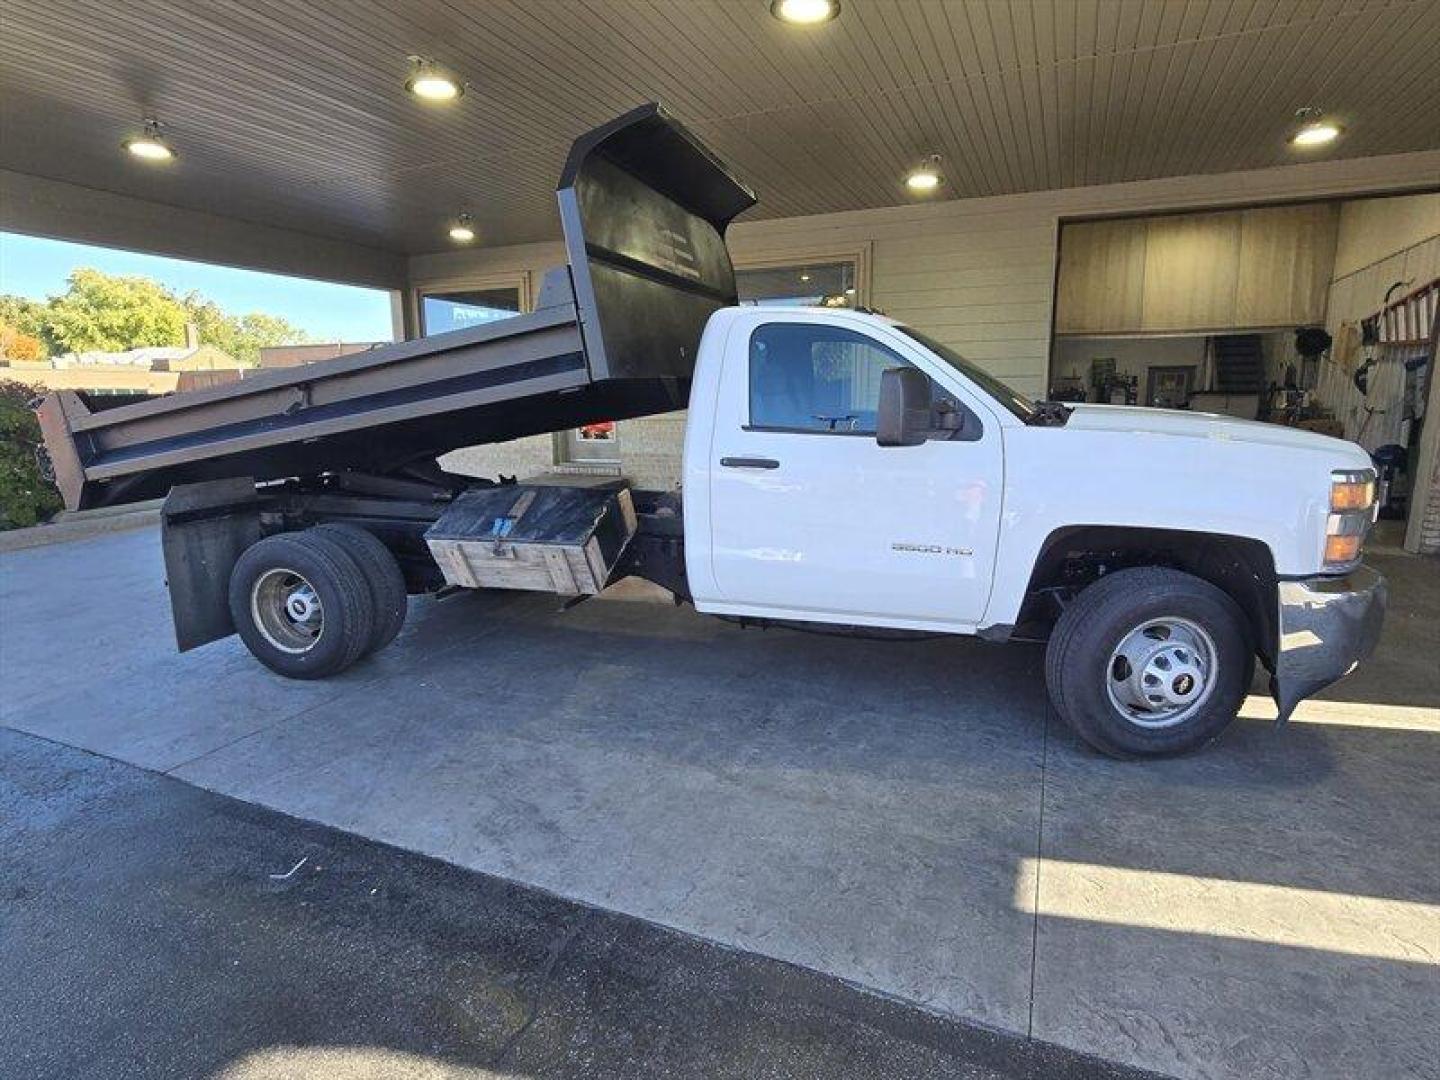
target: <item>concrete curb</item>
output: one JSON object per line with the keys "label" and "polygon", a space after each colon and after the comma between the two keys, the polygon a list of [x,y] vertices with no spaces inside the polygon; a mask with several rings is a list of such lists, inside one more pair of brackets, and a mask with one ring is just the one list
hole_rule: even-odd
{"label": "concrete curb", "polygon": [[154,525],[159,522],[162,499],[148,502],[98,510],[61,513],[54,522],[43,525],[0,532],[0,554],[54,544],[67,542]]}

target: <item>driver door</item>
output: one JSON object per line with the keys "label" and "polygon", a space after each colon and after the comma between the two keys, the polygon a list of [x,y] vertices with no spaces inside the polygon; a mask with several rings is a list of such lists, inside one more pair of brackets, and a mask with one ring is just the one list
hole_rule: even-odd
{"label": "driver door", "polygon": [[777,617],[883,625],[969,627],[979,621],[988,598],[998,524],[1001,473],[998,429],[985,431],[978,415],[960,405],[965,420],[960,431],[942,431],[920,446],[883,448],[874,440],[881,373],[892,366],[918,366],[898,342],[882,341],[847,326],[791,318],[753,325],[744,348],[728,348],[712,442],[711,479],[712,564],[716,586],[726,604]]}

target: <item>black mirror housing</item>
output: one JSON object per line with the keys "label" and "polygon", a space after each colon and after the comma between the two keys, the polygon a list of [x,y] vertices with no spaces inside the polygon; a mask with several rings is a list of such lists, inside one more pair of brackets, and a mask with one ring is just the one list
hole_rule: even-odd
{"label": "black mirror housing", "polygon": [[929,378],[914,368],[896,367],[882,371],[876,423],[876,442],[882,446],[911,446],[923,444],[927,438],[931,423],[931,390]]}

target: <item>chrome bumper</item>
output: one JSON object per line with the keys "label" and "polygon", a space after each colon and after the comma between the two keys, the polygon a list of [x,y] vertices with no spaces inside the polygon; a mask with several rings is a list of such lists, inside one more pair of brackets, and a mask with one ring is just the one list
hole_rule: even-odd
{"label": "chrome bumper", "polygon": [[1283,722],[1300,702],[1349,673],[1373,652],[1379,638],[1387,601],[1385,578],[1363,565],[1341,578],[1320,577],[1278,583],[1278,638],[1271,690]]}

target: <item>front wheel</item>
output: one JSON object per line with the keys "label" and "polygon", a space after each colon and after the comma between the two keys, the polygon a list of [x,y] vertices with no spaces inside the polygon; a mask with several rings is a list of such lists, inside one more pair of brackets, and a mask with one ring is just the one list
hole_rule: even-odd
{"label": "front wheel", "polygon": [[1248,689],[1254,656],[1244,615],[1228,594],[1192,575],[1164,568],[1139,568],[1113,572],[1081,592],[1065,609],[1050,638],[1046,661],[1047,684],[1054,707],[1078,735],[1101,752],[1120,758],[1174,755],[1197,749],[1215,738],[1235,716]]}

